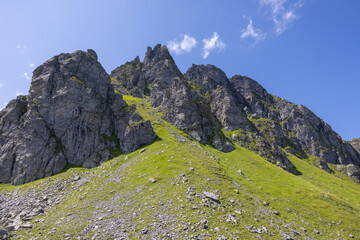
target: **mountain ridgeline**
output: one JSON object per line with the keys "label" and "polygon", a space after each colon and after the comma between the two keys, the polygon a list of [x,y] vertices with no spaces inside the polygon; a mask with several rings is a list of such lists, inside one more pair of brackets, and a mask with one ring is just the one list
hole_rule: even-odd
{"label": "mountain ridgeline", "polygon": [[210,144],[221,151],[228,152],[233,150],[235,144],[248,148],[282,168],[295,174],[300,174],[294,167],[287,157],[286,151],[301,158],[307,158],[310,154],[320,158],[314,164],[326,171],[331,172],[328,163],[335,165],[345,173],[351,176],[356,182],[360,182],[360,155],[353,147],[332,130],[330,126],[304,106],[295,104],[270,94],[257,82],[247,77],[238,75],[228,78],[222,70],[212,65],[192,65],[184,75],[180,72],[165,46],[157,45],[153,49],[148,48],[144,61],[140,62],[138,57],[112,71],[110,76],[116,92],[123,94],[130,94],[140,98],[149,97],[151,105],[163,113],[163,118],[179,129],[187,133],[195,140],[202,144]]}
{"label": "mountain ridgeline", "polygon": [[61,54],[52,58],[34,70],[29,96],[20,96],[10,102],[0,113],[0,182],[5,183],[22,184],[59,173],[69,165],[88,167],[94,167],[115,156],[132,152],[140,147],[157,140],[150,121],[146,121],[135,112],[137,106],[126,104],[122,95],[130,95],[134,97],[148,99],[152,108],[161,114],[162,119],[187,134],[188,138],[203,144],[208,144],[223,152],[232,152],[236,145],[246,148],[293,174],[301,174],[288,158],[288,153],[304,159],[313,156],[317,157],[313,164],[328,172],[332,172],[330,164],[360,183],[360,154],[352,146],[333,131],[329,125],[304,106],[295,104],[270,94],[257,82],[247,77],[238,75],[228,78],[223,71],[212,65],[192,65],[184,75],[177,67],[166,46],[156,45],[153,49],[149,47],[142,63],[138,57],[113,70],[109,76],[98,61],[96,53],[92,50],[75,52],[71,54]]}

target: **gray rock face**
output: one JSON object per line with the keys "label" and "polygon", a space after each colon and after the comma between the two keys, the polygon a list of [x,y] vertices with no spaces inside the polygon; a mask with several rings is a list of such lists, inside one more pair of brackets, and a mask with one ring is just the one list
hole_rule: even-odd
{"label": "gray rock face", "polygon": [[8,239],[8,234],[6,230],[1,228],[0,229],[0,239]]}
{"label": "gray rock face", "polygon": [[217,140],[212,142],[216,148],[226,152],[234,149],[233,145],[224,138],[224,136],[216,134],[220,130],[220,125],[217,121],[205,99],[201,95],[194,91],[177,67],[166,46],[157,45],[153,49],[149,47],[147,51],[143,62],[140,62],[138,57],[133,60],[115,69],[110,75],[114,86],[118,91],[127,92],[137,97],[149,96],[152,107],[157,108],[163,112],[163,118],[181,130],[186,132],[197,141],[203,144],[207,143],[215,135]]}
{"label": "gray rock face", "polygon": [[348,176],[349,176],[353,179],[354,179],[355,182],[360,183],[360,169],[359,167],[352,164],[348,164],[350,165],[347,165],[347,172]]}
{"label": "gray rock face", "polygon": [[149,122],[144,122],[140,116],[128,109],[120,94],[115,94],[109,76],[98,61],[96,53],[92,49],[87,52],[77,51],[71,54],[62,54],[52,58],[34,70],[29,96],[21,96],[10,102],[6,108],[0,112],[0,182],[11,182],[15,184],[21,184],[58,173],[68,164],[80,165],[86,167],[93,167],[110,158],[113,152],[129,153],[135,150],[141,145],[149,143],[156,137]]}
{"label": "gray rock face", "polygon": [[349,142],[355,150],[357,150],[360,154],[360,139],[358,138],[356,138],[350,141]]}
{"label": "gray rock face", "polygon": [[[150,96],[151,104],[163,112],[165,119],[190,135],[197,141],[201,143],[211,142],[213,146],[222,151],[228,152],[234,149],[234,143],[256,152],[271,162],[293,173],[297,172],[292,163],[288,160],[286,152],[293,154],[301,158],[305,158],[310,154],[320,158],[317,165],[326,171],[332,172],[327,163],[335,164],[360,166],[360,155],[350,144],[343,141],[340,136],[333,131],[331,127],[304,106],[295,104],[270,94],[257,82],[245,76],[236,75],[229,79],[223,71],[212,65],[192,65],[184,75],[181,74],[165,46],[156,45],[153,49],[149,48],[142,63],[138,58],[119,67],[111,73],[112,83],[122,91],[139,97]],[[228,131],[229,135],[223,134],[220,129]]]}

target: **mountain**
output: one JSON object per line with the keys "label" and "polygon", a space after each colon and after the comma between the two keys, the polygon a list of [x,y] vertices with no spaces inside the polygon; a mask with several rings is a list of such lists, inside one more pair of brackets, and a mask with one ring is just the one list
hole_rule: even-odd
{"label": "mountain", "polygon": [[295,104],[268,93],[260,84],[248,77],[238,75],[228,78],[223,71],[212,65],[192,65],[184,74],[179,71],[166,46],[157,45],[148,49],[142,62],[139,57],[116,68],[108,75],[99,62],[93,49],[55,56],[34,70],[29,96],[20,96],[10,102],[0,113],[0,238],[27,239],[281,239],[343,239],[359,237],[360,213],[360,155],[351,144],[343,140],[325,122],[304,106]]}
{"label": "mountain", "polygon": [[109,76],[98,61],[96,53],[91,50],[87,52],[77,51],[71,54],[62,54],[52,58],[34,70],[30,90],[28,96],[20,96],[8,104],[0,113],[0,182],[6,183],[21,184],[60,173],[68,164],[86,167],[94,167],[107,160],[116,152],[129,153],[137,149],[141,145],[152,142],[156,136],[149,121],[143,121],[142,117],[135,113],[135,106],[128,106],[123,100],[121,95],[115,93],[110,81]]}
{"label": "mountain", "polygon": [[150,100],[150,105],[162,112],[164,119],[179,129],[189,134],[193,139],[202,144],[210,143],[220,151],[229,152],[234,149],[234,143],[256,152],[269,161],[294,174],[300,174],[286,156],[287,152],[302,158],[313,156],[319,157],[319,161],[314,164],[327,171],[331,171],[327,163],[334,164],[341,166],[351,166],[356,172],[348,171],[355,181],[360,182],[360,155],[350,144],[342,140],[340,136],[333,131],[329,125],[304,106],[295,104],[270,94],[257,82],[247,77],[238,75],[228,78],[224,72],[212,65],[192,65],[184,75],[180,72],[165,46],[157,45],[154,49],[148,48],[144,61],[140,62],[138,57],[112,71],[110,76],[117,92],[142,98],[148,96]]}

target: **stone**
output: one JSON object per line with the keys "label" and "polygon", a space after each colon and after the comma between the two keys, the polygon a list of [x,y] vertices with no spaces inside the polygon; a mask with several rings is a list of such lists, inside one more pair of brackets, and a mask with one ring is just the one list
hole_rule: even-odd
{"label": "stone", "polygon": [[24,228],[31,229],[33,227],[32,224],[24,224],[19,226],[21,227],[19,228]]}
{"label": "stone", "polygon": [[155,183],[157,180],[153,178],[149,178],[149,181],[153,183]]}
{"label": "stone", "polygon": [[237,172],[238,173],[242,176],[245,176],[243,172],[239,169]]}
{"label": "stone", "polygon": [[5,229],[1,228],[0,229],[0,239],[8,239],[9,235],[8,237],[8,233]]}
{"label": "stone", "polygon": [[213,193],[205,191],[203,193],[205,197],[206,197],[214,201],[219,203],[220,201],[218,197],[218,196]]}

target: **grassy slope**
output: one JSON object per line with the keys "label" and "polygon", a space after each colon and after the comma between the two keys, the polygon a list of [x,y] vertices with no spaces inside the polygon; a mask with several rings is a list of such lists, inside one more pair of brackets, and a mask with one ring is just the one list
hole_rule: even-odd
{"label": "grassy slope", "polygon": [[[265,239],[280,239],[283,233],[298,232],[297,238],[303,239],[306,235],[318,239],[335,239],[339,235],[346,239],[351,234],[359,238],[360,214],[360,186],[341,174],[341,179],[312,166],[306,161],[289,156],[292,162],[303,175],[295,176],[284,171],[245,148],[238,147],[230,153],[222,153],[209,146],[202,146],[195,142],[166,122],[159,123],[150,112],[154,110],[148,106],[146,100],[123,96],[129,105],[136,104],[138,113],[152,121],[159,140],[148,146],[145,152],[137,151],[126,156],[122,155],[94,169],[72,169],[52,177],[17,187],[6,185],[0,185],[0,191],[10,192],[15,190],[22,192],[36,188],[40,191],[47,184],[55,184],[63,179],[79,175],[88,182],[72,191],[67,200],[51,208],[44,214],[30,221],[35,227],[30,231],[22,228],[18,233],[19,238],[28,239],[32,237],[40,239],[64,239],[64,236],[75,237],[79,235],[90,238],[97,234],[97,225],[104,231],[106,227],[101,222],[118,222],[112,227],[126,229],[126,238],[135,239],[150,236],[141,234],[141,229],[148,228],[150,233],[163,228],[162,235],[172,231],[177,238],[189,239],[191,235],[203,234],[204,239],[217,239],[221,234],[230,238],[249,239],[261,237]],[[203,190],[217,193],[220,197],[220,204],[214,204],[203,200],[202,196]],[[184,138],[187,142],[180,142],[170,133],[169,129]],[[206,230],[202,228],[204,218],[208,221]],[[248,230],[257,231],[262,228],[262,234],[252,233]],[[240,169],[244,173],[245,177],[236,172]],[[155,183],[150,182],[149,178],[157,179]],[[191,231],[191,227],[197,228],[196,232]],[[186,180],[180,176],[184,172]],[[269,233],[264,232],[264,226]]]}

